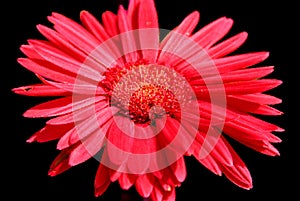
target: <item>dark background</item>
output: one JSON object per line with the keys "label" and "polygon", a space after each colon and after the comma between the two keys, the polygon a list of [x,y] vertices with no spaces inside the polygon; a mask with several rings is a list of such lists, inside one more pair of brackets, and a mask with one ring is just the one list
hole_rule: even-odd
{"label": "dark background", "polygon": [[[157,0],[156,4],[158,11],[160,26],[165,29],[171,29],[178,25],[184,17],[194,10],[200,11],[201,17],[199,28],[220,17],[225,16],[232,18],[236,22],[227,37],[246,30],[250,35],[246,43],[238,52],[271,51],[270,58],[263,64],[268,65],[276,65],[275,72],[268,77],[282,79],[285,83],[269,93],[283,99],[283,103],[275,107],[285,112],[284,116],[276,117],[269,117],[265,119],[285,128],[286,132],[278,134],[284,141],[276,146],[281,153],[281,157],[270,157],[257,153],[234,142],[233,146],[247,165],[253,177],[254,188],[249,191],[238,188],[224,177],[215,176],[192,158],[187,158],[186,162],[188,173],[186,180],[177,191],[177,201],[188,200],[187,197],[194,197],[190,200],[215,199],[220,196],[224,199],[245,199],[289,197],[296,193],[296,189],[299,185],[298,179],[299,166],[292,164],[292,160],[297,161],[296,149],[292,144],[299,133],[292,132],[290,126],[290,106],[289,102],[292,83],[289,73],[291,69],[298,68],[292,61],[297,55],[293,55],[293,49],[296,45],[296,36],[297,18],[294,6],[289,1],[268,3],[263,1],[226,1],[204,0]],[[22,113],[32,106],[48,99],[19,96],[10,92],[11,88],[35,83],[37,80],[33,74],[23,68],[16,62],[17,58],[23,56],[19,49],[20,45],[25,44],[27,39],[34,38],[43,39],[34,26],[38,24],[50,25],[46,18],[53,11],[61,13],[78,21],[80,10],[88,10],[99,18],[104,10],[117,11],[119,0],[83,0],[79,1],[55,0],[47,0],[39,1],[27,0],[25,1],[11,1],[10,5],[4,3],[1,14],[3,38],[4,50],[4,61],[9,60],[2,64],[1,83],[1,95],[4,95],[2,106],[3,115],[2,128],[9,127],[2,131],[2,158],[3,177],[8,179],[3,180],[5,187],[4,192],[9,194],[10,200],[18,199],[25,200],[43,200],[106,201],[120,201],[122,197],[129,197],[132,201],[141,200],[133,189],[127,192],[121,191],[117,183],[112,184],[104,195],[98,199],[93,196],[93,184],[98,162],[92,159],[85,163],[77,166],[59,176],[52,178],[47,175],[48,169],[53,160],[58,153],[55,142],[40,144],[27,144],[26,140],[36,131],[43,127],[45,121],[38,119],[26,119],[22,117]]]}

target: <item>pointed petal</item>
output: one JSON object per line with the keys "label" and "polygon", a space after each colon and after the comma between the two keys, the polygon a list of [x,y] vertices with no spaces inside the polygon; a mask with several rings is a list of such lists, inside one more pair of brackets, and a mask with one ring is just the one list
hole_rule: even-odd
{"label": "pointed petal", "polygon": [[65,71],[58,67],[48,62],[41,60],[32,59],[24,58],[20,58],[19,57],[18,62],[27,69],[43,77],[60,82],[62,82],[73,83],[75,79],[75,76],[69,72]]}
{"label": "pointed petal", "polygon": [[128,16],[129,24],[132,30],[138,29],[139,27],[139,7],[141,0],[130,0],[128,7],[128,13],[127,11],[128,15],[126,16]]}
{"label": "pointed petal", "polygon": [[224,73],[252,66],[261,62],[268,58],[269,54],[268,52],[258,52],[256,53],[249,53],[238,55],[233,56],[229,56],[222,58],[221,58],[214,60],[215,64],[218,69],[220,73]]}
{"label": "pointed petal", "polygon": [[224,140],[230,150],[231,154],[233,157],[234,162],[233,166],[223,166],[223,171],[227,178],[234,183],[240,187],[246,189],[251,189],[252,187],[252,179],[249,171],[246,166],[240,158],[232,148],[227,141]]}
{"label": "pointed petal", "polygon": [[[111,120],[112,116],[110,112],[110,108],[106,108],[95,114],[91,115],[90,117],[81,122],[77,123],[75,127],[63,136],[59,141],[57,145],[57,149],[63,149],[72,145],[80,141],[84,143],[85,143],[86,148],[88,148],[88,146],[93,146],[93,149],[95,153],[99,150],[94,150],[95,147],[96,149],[96,144],[100,146],[102,141],[108,130],[111,124]],[[95,145],[89,145],[90,143],[93,144],[92,140],[95,140]]]}
{"label": "pointed petal", "polygon": [[94,184],[95,188],[95,196],[97,197],[102,195],[106,190],[110,184],[109,172],[107,167],[106,167],[100,163],[99,167],[97,171]]}
{"label": "pointed petal", "polygon": [[224,132],[228,135],[246,146],[247,146],[259,152],[264,153],[270,155],[279,155],[278,151],[272,146],[270,146],[269,140],[277,142],[281,140],[272,134],[266,131],[261,131],[249,126],[231,122],[229,122],[225,124],[224,128]]}
{"label": "pointed petal", "polygon": [[223,57],[233,52],[239,48],[246,40],[248,35],[247,32],[243,32],[226,40],[217,45],[216,45],[208,50],[208,56],[209,54],[211,58],[215,59]]}
{"label": "pointed petal", "polygon": [[49,21],[54,22],[54,27],[57,31],[63,35],[75,46],[82,51],[88,55],[87,59],[89,59],[88,63],[93,63],[93,60],[96,60],[98,65],[95,66],[99,68],[100,74],[115,61],[119,58],[114,56],[116,55],[108,54],[112,51],[103,51],[103,47],[105,49],[98,40],[80,25],[72,20],[56,13],[54,13],[49,17]]}
{"label": "pointed petal", "polygon": [[63,51],[69,55],[73,58],[80,62],[84,62],[87,56],[86,54],[85,54],[77,48],[70,43],[68,41],[64,36],[54,30],[42,25],[37,25],[37,28],[40,32],[42,34],[51,42],[55,45],[57,46],[57,48]]}
{"label": "pointed petal", "polygon": [[175,201],[176,196],[176,192],[174,187],[172,188],[171,189],[171,190],[164,193],[164,195],[163,200],[166,201]]}
{"label": "pointed petal", "polygon": [[263,105],[270,105],[279,104],[283,101],[282,100],[273,96],[265,94],[258,93],[254,94],[249,94],[233,96],[236,97],[239,99],[250,102],[257,103]]}
{"label": "pointed petal", "polygon": [[[49,125],[60,125],[72,123],[77,123],[82,120],[90,118],[93,114],[94,116],[96,112],[97,113],[108,106],[108,103],[104,100],[105,101],[100,101],[95,104],[96,105],[86,107],[74,113],[70,113],[60,116],[56,117],[51,119],[46,122]],[[77,125],[79,124],[75,124]]]}
{"label": "pointed petal", "polygon": [[154,185],[153,191],[152,192],[150,196],[150,199],[154,201],[163,201],[163,195],[164,197],[163,192],[163,190],[161,188],[160,189],[158,185]]}
{"label": "pointed petal", "polygon": [[67,170],[72,167],[68,164],[68,162],[70,151],[72,150],[72,146],[71,148],[66,149],[60,152],[60,153],[55,159],[52,163],[49,170],[48,174],[51,176],[55,176]]}
{"label": "pointed petal", "polygon": [[[180,52],[182,48],[183,49],[187,49],[185,48],[191,45],[185,43],[188,41],[187,37],[193,30],[198,22],[199,18],[199,13],[197,12],[193,12],[193,13],[186,17],[181,24],[168,34],[163,40],[160,45],[160,49],[162,50],[158,58],[159,63],[169,63],[171,64],[175,62],[178,58],[173,56],[167,53],[173,53]],[[191,41],[188,42],[191,43]]]}
{"label": "pointed petal", "polygon": [[100,44],[98,40],[90,33],[86,30],[80,25],[74,21],[60,14],[56,13],[52,13],[52,16],[48,17],[48,20],[54,24],[54,28],[61,34],[65,37],[79,49],[84,51],[84,52],[88,54]]}
{"label": "pointed petal", "polygon": [[174,174],[179,182],[183,182],[185,180],[186,176],[186,168],[185,164],[184,159],[182,156],[181,158],[179,158],[176,162],[171,165],[171,169],[173,170]]}
{"label": "pointed petal", "polygon": [[30,40],[29,43],[36,51],[39,54],[47,61],[54,64],[54,65],[58,66],[64,70],[74,74],[74,75],[82,77],[88,80],[92,79],[90,80],[97,82],[101,79],[101,77],[98,72],[87,66],[82,63],[79,62],[72,58],[71,57],[60,50],[56,48],[50,44],[43,41]]}
{"label": "pointed petal", "polygon": [[20,87],[12,89],[13,92],[20,95],[33,96],[67,96],[71,94],[71,93],[62,89],[57,88],[52,86],[41,84],[34,84],[36,85],[32,85]]}
{"label": "pointed petal", "polygon": [[[47,125],[42,129],[34,134],[35,138],[34,137],[34,141],[40,142],[41,143],[50,141],[58,139],[65,135],[68,131],[74,127],[74,125],[73,124],[69,124],[67,125],[63,125],[57,126]],[[32,141],[31,138],[26,142],[33,142],[33,139]]]}
{"label": "pointed petal", "polygon": [[[70,155],[69,164],[73,166],[84,162],[93,156],[95,156],[100,151],[103,146],[103,143],[107,134],[113,123],[112,116],[112,114],[108,112],[104,112],[105,116],[100,116],[102,115],[96,116],[96,117],[98,121],[97,125],[93,127],[98,128],[93,132],[92,130],[91,132],[85,131],[79,131],[78,135],[81,140],[81,144],[73,150],[71,154]],[[96,120],[91,121],[95,123]]]}
{"label": "pointed petal", "polygon": [[44,60],[43,57],[42,57],[36,52],[32,46],[28,45],[22,45],[20,48],[21,51],[29,58],[39,60]]}
{"label": "pointed petal", "polygon": [[[113,169],[109,169],[110,181],[113,182],[117,181],[122,173],[121,171]],[[120,169],[122,169],[121,167]]]}
{"label": "pointed petal", "polygon": [[153,183],[154,177],[153,179],[151,175],[147,175],[146,174],[142,175],[139,175],[137,179],[135,185],[137,191],[141,196],[145,198],[149,197],[152,192],[153,188]]}
{"label": "pointed petal", "polygon": [[106,95],[107,93],[101,86],[97,86],[96,83],[90,83],[85,79],[78,78],[76,82],[71,84],[69,83],[63,83],[55,82],[43,79],[43,82],[47,84],[62,90],[64,90],[72,94],[76,94],[93,96],[102,95]]}
{"label": "pointed petal", "polygon": [[[123,55],[120,49],[122,45],[115,43],[115,40],[109,40],[111,39],[109,34],[105,29],[93,15],[86,11],[82,11],[80,17],[81,20],[85,27],[92,33],[93,33],[96,38],[101,42],[102,42],[101,47],[99,51],[103,51],[101,50],[104,49],[110,54],[114,55],[114,58],[119,58]],[[116,26],[117,26],[117,24],[113,25]]]}
{"label": "pointed petal", "polygon": [[273,72],[274,68],[273,66],[268,66],[270,67],[261,67],[245,69],[233,71],[220,75],[216,75],[202,79],[201,76],[197,75],[192,76],[189,78],[193,80],[189,82],[192,85],[202,85],[207,84],[205,85],[211,84],[224,83],[238,81],[245,81],[258,79],[263,77]]}
{"label": "pointed petal", "polygon": [[211,129],[208,134],[204,134],[200,133],[197,135],[196,139],[199,143],[197,147],[195,147],[194,154],[197,159],[201,161],[203,159],[204,159],[209,156],[209,155],[213,157],[213,161],[214,159],[219,165],[219,163],[224,164],[231,165],[233,164],[232,160],[232,156],[228,148],[224,142],[224,140],[220,137],[221,133],[219,133],[215,130]]}
{"label": "pointed petal", "polygon": [[226,35],[232,26],[233,22],[233,20],[232,19],[228,19],[225,17],[223,17],[213,22],[201,29],[190,38],[194,40],[194,41],[198,43],[201,47],[205,48],[209,48],[210,47]]}
{"label": "pointed petal", "polygon": [[237,96],[229,96],[231,97],[227,97],[227,104],[231,107],[243,112],[248,112],[256,114],[269,115],[279,115],[283,114],[283,113],[276,109],[266,105],[262,105],[257,103],[252,102],[241,99]]}
{"label": "pointed petal", "polygon": [[113,37],[119,34],[119,32],[117,20],[117,16],[113,13],[109,11],[107,11],[102,14],[102,19],[104,27],[107,33],[112,37]]}
{"label": "pointed petal", "polygon": [[215,174],[220,176],[222,175],[222,171],[220,165],[218,163],[212,156],[209,155],[203,159],[199,160],[199,162],[203,165],[209,170]]}
{"label": "pointed petal", "polygon": [[139,14],[139,28],[142,29],[152,28],[156,29],[160,28],[158,26],[158,19],[154,1],[152,0],[142,0],[144,1],[140,1]]}
{"label": "pointed petal", "polygon": [[125,9],[121,6],[120,7],[118,13],[118,21],[120,33],[120,39],[122,43],[123,51],[123,52],[125,55],[126,61],[130,63],[131,62],[136,62],[138,58],[137,50],[136,46],[136,42],[138,42],[137,38],[134,37],[133,32],[131,32],[128,24],[128,20]]}
{"label": "pointed petal", "polygon": [[127,190],[134,184],[138,176],[133,174],[122,173],[119,178],[119,183],[122,189]]}
{"label": "pointed petal", "polygon": [[142,51],[143,57],[143,58],[147,60],[151,63],[155,62],[157,57],[159,46],[159,32],[158,19],[154,2],[153,0],[144,0],[140,2],[138,20],[139,18],[139,29],[142,29],[139,31],[140,47]]}
{"label": "pointed petal", "polygon": [[216,94],[221,93],[221,95],[225,91],[227,95],[233,95],[248,94],[259,93],[267,91],[276,87],[283,83],[281,82],[283,81],[272,79],[262,79],[260,80],[242,81],[220,84],[216,84],[209,88],[208,90],[207,86],[199,86],[193,87],[198,97],[208,96],[210,94]]}
{"label": "pointed petal", "polygon": [[185,18],[178,27],[176,27],[174,31],[175,31],[181,34],[188,36],[190,36],[194,30],[198,23],[200,18],[200,13],[198,11],[194,11]]}
{"label": "pointed petal", "polygon": [[80,15],[80,19],[83,24],[87,30],[91,33],[101,42],[103,42],[109,39],[109,35],[107,33],[104,28],[94,16],[87,11],[83,10],[85,11],[81,11]]}
{"label": "pointed petal", "polygon": [[90,106],[101,100],[103,100],[103,97],[99,97],[83,99],[75,101],[73,101],[72,97],[64,97],[66,98],[61,98],[49,101],[38,105],[26,111],[24,114],[25,117],[33,118],[42,117],[48,117],[62,115],[73,112],[80,109],[85,107]]}

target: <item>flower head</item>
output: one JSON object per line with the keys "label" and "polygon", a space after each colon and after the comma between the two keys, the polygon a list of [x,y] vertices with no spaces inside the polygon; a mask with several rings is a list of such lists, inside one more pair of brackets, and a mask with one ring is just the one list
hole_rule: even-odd
{"label": "flower head", "polygon": [[[263,78],[274,70],[272,66],[254,67],[268,57],[268,52],[259,52],[236,55],[231,54],[242,45],[247,37],[247,33],[243,32],[223,41],[219,42],[231,28],[233,20],[223,17],[194,32],[200,14],[196,11],[188,15],[173,31],[159,29],[157,15],[153,0],[131,0],[127,11],[121,5],[117,14],[108,11],[103,14],[101,23],[87,11],[82,11],[80,17],[82,25],[58,13],[53,13],[48,20],[54,24],[54,29],[41,25],[36,26],[47,40],[29,40],[27,45],[22,45],[21,50],[28,57],[18,59],[20,64],[37,75],[41,83],[12,89],[16,93],[29,96],[48,96],[56,99],[40,104],[26,111],[23,116],[33,118],[50,117],[45,127],[33,135],[27,142],[45,142],[59,139],[57,147],[61,152],[50,166],[49,175],[54,176],[93,157],[100,161],[95,180],[95,196],[101,196],[112,182],[118,181],[122,189],[128,189],[133,185],[141,196],[155,201],[168,200],[175,200],[175,188],[180,186],[186,176],[184,157],[193,156],[202,164],[217,175],[224,175],[235,184],[249,190],[252,186],[251,176],[246,166],[226,139],[231,138],[261,153],[273,156],[280,154],[272,144],[281,141],[271,132],[284,130],[277,126],[259,119],[255,114],[264,115],[278,115],[282,113],[269,105],[281,103],[281,99],[263,93],[282,84],[279,80]],[[167,33],[165,38],[160,38],[162,32]]]}

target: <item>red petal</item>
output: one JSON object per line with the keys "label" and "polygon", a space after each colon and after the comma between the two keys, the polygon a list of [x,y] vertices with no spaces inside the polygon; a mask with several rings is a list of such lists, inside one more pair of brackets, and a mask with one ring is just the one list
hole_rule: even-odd
{"label": "red petal", "polygon": [[112,37],[114,37],[114,36],[119,34],[117,19],[117,16],[113,13],[109,11],[107,11],[102,14],[102,19],[104,27],[107,33]]}
{"label": "red petal", "polygon": [[153,188],[153,179],[151,175],[146,175],[146,174],[144,175],[139,175],[137,179],[135,185],[137,191],[141,196],[145,198],[149,197],[152,192]]}
{"label": "red petal", "polygon": [[54,64],[55,65],[79,77],[79,76],[89,80],[94,80],[92,81],[98,82],[99,81],[101,77],[99,73],[88,66],[84,65],[84,64],[79,62],[72,58],[71,57],[60,50],[54,47],[50,44],[42,41],[36,41],[32,40],[28,42],[30,43],[37,52],[39,54],[47,61]]}
{"label": "red petal", "polygon": [[97,86],[96,83],[88,83],[87,80],[79,78],[78,78],[75,83],[69,84],[71,83],[63,83],[51,81],[44,79],[41,80],[45,83],[45,84],[50,85],[59,89],[62,89],[70,93],[74,94],[87,95],[91,96],[102,95],[106,95],[107,93],[101,86]]}
{"label": "red petal", "polygon": [[240,187],[247,189],[251,189],[252,187],[252,179],[249,171],[246,166],[240,158],[236,153],[231,147],[228,142],[225,141],[225,142],[230,150],[231,154],[233,157],[233,162],[234,160],[233,166],[223,166],[223,171],[227,178]]}
{"label": "red petal", "polygon": [[237,96],[231,96],[227,98],[227,102],[228,106],[236,109],[243,112],[248,112],[257,114],[268,115],[280,115],[283,113],[278,110],[276,110],[276,109],[266,105],[261,105],[257,103],[252,102],[242,99],[241,99]]}
{"label": "red petal", "polygon": [[106,190],[110,184],[109,172],[107,167],[106,167],[101,164],[100,164],[96,174],[94,185],[95,185],[95,196],[97,197],[102,195]]}
{"label": "red petal", "polygon": [[93,50],[100,44],[98,40],[91,34],[80,25],[74,21],[64,16],[57,13],[52,13],[52,16],[48,17],[49,21],[53,23],[54,24],[54,28],[76,46],[81,50],[88,54]]}
{"label": "red petal", "polygon": [[140,1],[139,14],[139,28],[142,29],[153,28],[158,29],[158,19],[156,11],[155,4],[153,0],[142,0],[144,1]]}
{"label": "red petal", "polygon": [[138,29],[139,27],[139,7],[141,0],[130,0],[128,7],[128,13],[127,11],[128,15],[126,16],[128,16],[129,24],[132,30]]}
{"label": "red petal", "polygon": [[70,92],[52,86],[41,84],[34,84],[36,85],[25,86],[17,88],[12,89],[13,92],[17,94],[29,96],[66,96],[70,95]]}
{"label": "red petal", "polygon": [[194,154],[194,155],[197,159],[201,161],[203,159],[204,159],[210,155],[211,155],[216,162],[219,163],[230,165],[233,163],[232,160],[232,156],[228,148],[221,137],[221,133],[219,133],[216,131],[212,129],[210,129],[208,134],[203,134],[199,133],[196,139],[199,143],[198,147],[195,147]]}
{"label": "red petal", "polygon": [[52,163],[49,170],[48,174],[51,176],[55,176],[67,170],[71,167],[68,162],[70,152],[73,148],[72,147],[67,149],[66,149],[60,152],[60,153],[55,159]]}
{"label": "red petal", "polygon": [[[107,150],[109,159],[113,164],[118,165],[122,165],[123,163],[127,163],[128,158],[133,142],[134,139],[128,136],[119,129],[118,125],[114,122],[109,130],[107,138],[108,138]],[[130,128],[134,125],[131,124],[126,125]],[[116,121],[118,122],[122,123],[120,121]]]}
{"label": "red petal", "polygon": [[157,57],[159,45],[159,32],[158,19],[154,2],[153,0],[144,0],[140,2],[139,10],[139,14],[138,18],[139,22],[139,29],[142,29],[139,31],[140,47],[141,49],[143,54],[143,58],[147,60],[151,63],[155,62]]}
{"label": "red petal", "polygon": [[134,184],[138,176],[132,174],[122,173],[119,178],[119,182],[122,189],[127,190]]}
{"label": "red petal", "polygon": [[213,22],[201,29],[190,38],[192,39],[196,42],[202,47],[204,48],[208,48],[225,36],[228,32],[232,26],[233,22],[233,20],[223,17]]}
{"label": "red petal", "polygon": [[252,66],[261,62],[268,58],[269,54],[268,52],[259,52],[255,53],[250,53],[232,56],[221,58],[214,60],[215,64],[218,69],[220,73],[224,73]]}
{"label": "red petal", "polygon": [[164,195],[163,200],[166,201],[175,201],[176,196],[176,192],[174,187],[172,188],[171,189],[171,190],[164,193]]}
{"label": "red petal", "polygon": [[100,97],[90,98],[84,98],[80,100],[74,101],[72,97],[64,97],[66,98],[61,98],[46,102],[33,107],[25,112],[23,116],[32,118],[43,117],[48,117],[62,115],[70,113],[85,107],[90,106],[103,99],[103,97],[99,98]]}
{"label": "red petal", "polygon": [[222,171],[220,166],[217,162],[212,156],[208,155],[206,158],[202,159],[198,159],[199,162],[203,165],[209,170],[213,172],[215,174],[220,176],[222,175]]}
{"label": "red petal", "polygon": [[73,150],[72,151],[70,155],[69,162],[69,163],[71,166],[75,166],[82,163],[86,161],[97,154],[101,149],[103,145],[103,141],[105,136],[105,133],[101,132],[95,132],[91,134],[88,137],[82,141],[82,143]]}
{"label": "red petal", "polygon": [[[251,148],[263,153],[267,153],[271,155],[279,155],[278,151],[271,146],[270,145],[269,140],[272,141],[278,142],[281,140],[269,132],[268,132],[255,129],[252,127],[248,125],[244,125],[237,123],[231,122],[229,122],[225,124],[224,128],[224,132],[236,140],[245,145]],[[265,151],[269,149],[268,153]]]}
{"label": "red petal", "polygon": [[253,116],[244,114],[246,115],[240,115],[239,118],[235,119],[235,123],[240,123],[238,124],[246,125],[246,126],[251,128],[252,126],[252,129],[256,129],[260,131],[263,131],[274,132],[272,131],[281,132],[285,130],[275,125],[259,119]]}
{"label": "red petal", "polygon": [[80,15],[80,19],[83,24],[87,30],[91,33],[101,42],[103,42],[110,38],[109,37],[109,36],[106,32],[104,28],[94,16],[87,11],[81,11]]}
{"label": "red petal", "polygon": [[120,39],[122,43],[123,51],[125,55],[127,63],[128,62],[136,62],[138,58],[138,55],[136,51],[137,51],[136,44],[138,42],[137,38],[134,37],[133,32],[130,32],[130,28],[128,23],[128,19],[126,13],[126,12],[122,6],[120,6],[118,13],[118,21],[120,33]]}
{"label": "red petal", "polygon": [[59,149],[63,149],[72,145],[80,141],[84,142],[86,147],[88,147],[88,143],[92,143],[93,138],[96,142],[95,144],[99,142],[102,142],[103,138],[106,134],[111,124],[111,121],[112,115],[110,112],[110,108],[106,108],[102,110],[99,112],[98,110],[96,116],[95,115],[91,115],[90,117],[85,120],[81,122],[76,124],[76,126],[62,137],[59,141],[57,145],[58,150]]}
{"label": "red petal", "polygon": [[41,60],[32,59],[24,58],[20,58],[19,57],[18,62],[27,69],[43,77],[60,82],[62,82],[73,83],[75,79],[75,75],[62,69],[48,62]]}
{"label": "red petal", "polygon": [[[163,50],[160,54],[158,59],[160,64],[161,63],[167,63],[171,64],[176,61],[181,60],[175,56],[173,55],[175,55],[181,51],[181,49],[191,48],[191,45],[196,45],[190,43],[192,42],[188,40],[187,35],[191,33],[195,27],[199,19],[199,13],[197,12],[193,12],[193,13],[186,17],[181,24],[168,34],[163,40],[160,45],[160,49]],[[189,54],[194,54],[190,51],[188,51]],[[199,46],[196,50],[196,51],[199,50]],[[178,54],[179,55],[183,56],[184,55]],[[187,41],[189,41],[188,45]]]}
{"label": "red petal", "polygon": [[236,97],[239,99],[250,102],[257,103],[262,105],[266,104],[267,105],[271,105],[278,104],[282,102],[282,100],[273,96],[272,96],[265,94],[258,93],[256,94],[249,94],[233,96]]}
{"label": "red petal", "polygon": [[65,114],[65,115],[54,118],[51,119],[46,122],[49,125],[59,125],[73,123],[77,123],[94,115],[98,112],[104,108],[108,106],[106,101],[99,101],[101,102],[97,102],[95,105],[86,107],[74,113]]}
{"label": "red petal", "polygon": [[84,63],[94,63],[94,59],[96,58],[97,64],[94,69],[98,68],[100,72],[104,71],[106,67],[110,66],[110,65],[119,58],[113,57],[116,55],[107,54],[107,50],[103,52],[103,47],[98,45],[102,44],[98,40],[81,26],[73,21],[63,16],[53,12],[53,16],[49,17],[49,20],[55,24],[54,27],[57,31],[63,35],[74,45],[79,49],[86,53],[86,54],[90,56],[86,58],[90,59]]}
{"label": "red petal", "polygon": [[217,45],[216,45],[208,50],[208,55],[214,59],[223,57],[233,52],[239,48],[246,40],[248,35],[246,32],[243,32],[239,34],[230,38],[223,42]]}
{"label": "red petal", "polygon": [[178,32],[179,33],[184,35],[189,36],[191,35],[198,23],[200,18],[200,15],[198,11],[194,11],[185,18],[178,27],[176,27],[174,31]]}
{"label": "red petal", "polygon": [[81,51],[68,42],[68,41],[64,36],[49,28],[45,26],[41,25],[37,25],[38,30],[50,41],[58,47],[58,49],[62,50],[73,58],[80,62],[84,62],[87,55],[85,54]]}
{"label": "red petal", "polygon": [[[122,173],[123,172],[121,172],[118,170],[113,169],[109,169],[110,178],[111,182],[114,182],[118,180]],[[122,169],[123,169],[123,167],[119,168]]]}
{"label": "red petal", "polygon": [[32,46],[28,45],[22,45],[20,48],[21,51],[28,57],[32,59],[40,60],[44,60],[43,57],[42,57],[36,52]]}
{"label": "red petal", "polygon": [[160,189],[158,189],[160,188],[156,185],[155,184],[152,192],[150,196],[150,199],[153,201],[163,201],[163,196],[164,196],[162,191],[164,190]]}
{"label": "red petal", "polygon": [[220,84],[216,84],[212,87],[211,85],[209,90],[206,86],[195,86],[194,89],[197,94],[197,97],[209,96],[207,95],[212,94],[218,95],[216,94],[220,93],[222,94],[225,93],[228,95],[232,95],[249,94],[265,92],[266,91],[275,88],[281,84],[282,84],[282,81],[273,79],[260,79],[262,80],[257,80],[245,81],[228,83]]}
{"label": "red petal", "polygon": [[198,75],[193,75],[189,78],[193,80],[189,82],[192,85],[201,85],[216,84],[221,82],[224,83],[238,81],[246,81],[261,78],[273,72],[274,68],[275,67],[269,66],[271,67],[262,67],[246,69],[233,71],[220,75],[216,75],[203,79]]}
{"label": "red petal", "polygon": [[184,160],[184,158],[182,157],[180,158],[174,163],[170,166],[173,171],[175,176],[179,182],[183,182],[185,180],[186,176],[186,168]]}
{"label": "red petal", "polygon": [[47,125],[42,129],[34,134],[35,137],[34,138],[30,138],[27,142],[31,142],[36,141],[42,143],[42,142],[46,142],[58,139],[65,135],[68,131],[74,127],[74,125],[73,124],[69,124],[67,125],[63,125],[57,126]]}

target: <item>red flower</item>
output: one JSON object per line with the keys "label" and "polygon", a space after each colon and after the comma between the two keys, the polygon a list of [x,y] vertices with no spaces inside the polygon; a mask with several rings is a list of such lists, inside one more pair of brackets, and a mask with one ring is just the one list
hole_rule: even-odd
{"label": "red flower", "polygon": [[261,153],[273,156],[280,154],[271,144],[281,141],[271,132],[284,130],[277,126],[259,119],[251,114],[270,115],[278,115],[282,113],[268,105],[281,103],[280,99],[263,93],[280,85],[281,81],[262,78],[273,71],[273,67],[252,67],[268,58],[268,52],[260,52],[236,55],[229,55],[243,44],[247,37],[247,33],[243,32],[224,41],[219,42],[231,28],[233,20],[223,17],[195,32],[193,31],[199,20],[199,12],[193,12],[179,25],[162,39],[160,35],[165,30],[159,30],[156,10],[153,0],[131,0],[127,12],[121,5],[116,15],[108,11],[102,15],[102,25],[87,10],[80,14],[81,25],[62,15],[54,13],[48,18],[54,25],[54,30],[42,25],[36,27],[48,40],[29,40],[29,45],[22,45],[21,50],[28,57],[18,59],[19,63],[37,75],[42,83],[13,89],[15,93],[30,96],[56,96],[56,99],[36,106],[25,112],[24,116],[32,118],[51,117],[46,123],[45,127],[33,135],[27,142],[45,142],[59,139],[57,147],[61,152],[54,161],[49,171],[49,175],[54,176],[93,157],[100,161],[95,181],[95,195],[100,196],[108,187],[111,182],[118,181],[123,189],[129,189],[133,184],[141,196],[155,200],[175,200],[175,190],[184,180],[186,176],[184,157],[193,155],[197,160],[218,176],[224,173],[227,178],[240,187],[247,189],[252,187],[251,176],[246,166],[226,140],[229,137]]}

